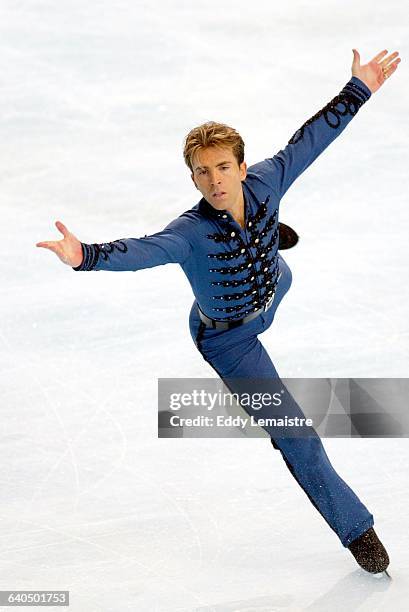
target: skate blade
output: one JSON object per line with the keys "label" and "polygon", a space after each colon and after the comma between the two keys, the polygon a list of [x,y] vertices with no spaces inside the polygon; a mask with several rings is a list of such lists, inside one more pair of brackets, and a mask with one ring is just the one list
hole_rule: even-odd
{"label": "skate blade", "polygon": [[392,577],[387,570],[383,570],[385,571],[374,573],[371,574],[371,575],[378,580],[382,579],[386,575],[391,581],[392,579]]}

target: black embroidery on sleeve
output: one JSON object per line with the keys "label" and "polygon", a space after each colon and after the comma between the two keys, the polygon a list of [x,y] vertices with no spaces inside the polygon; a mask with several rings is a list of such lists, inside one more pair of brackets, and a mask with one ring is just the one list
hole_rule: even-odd
{"label": "black embroidery on sleeve", "polygon": [[109,256],[115,249],[124,254],[128,251],[126,244],[120,240],[117,240],[109,243],[97,244],[96,246],[100,255],[104,261],[109,261]]}
{"label": "black embroidery on sleeve", "polygon": [[[341,117],[349,114],[354,116],[369,97],[363,88],[356,84],[352,83],[348,83],[337,96],[330,101],[327,105],[304,123],[293,135],[287,144],[294,144],[304,137],[305,128],[319,118],[323,116],[327,124],[335,130],[341,125]],[[344,108],[337,108],[337,105],[342,105]]]}
{"label": "black embroidery on sleeve", "polygon": [[80,266],[72,268],[77,271],[90,271],[94,269],[100,257],[105,261],[108,261],[110,254],[116,250],[123,254],[129,250],[126,245],[122,240],[117,240],[112,242],[99,244],[95,243],[91,244],[81,243],[83,254],[83,260]]}

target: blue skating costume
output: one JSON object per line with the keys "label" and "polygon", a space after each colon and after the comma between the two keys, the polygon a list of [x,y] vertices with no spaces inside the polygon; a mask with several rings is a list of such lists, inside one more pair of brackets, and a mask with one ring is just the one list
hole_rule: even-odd
{"label": "blue skating costume", "polygon": [[[227,210],[216,210],[203,198],[192,208],[179,216],[158,233],[140,238],[126,238],[103,244],[82,244],[84,262],[73,270],[135,271],[169,263],[179,263],[191,284],[195,299],[190,314],[190,330],[194,342],[204,358],[224,380],[238,379],[251,382],[253,378],[278,379],[278,374],[269,356],[258,338],[271,324],[278,306],[291,285],[291,271],[278,251],[279,241],[278,213],[280,201],[291,185],[344,129],[371,95],[371,90],[359,79],[353,76],[337,96],[298,129],[285,147],[272,157],[250,166],[242,183],[245,206],[245,228],[241,227]],[[290,471],[314,505],[346,547],[373,525],[373,516],[332,467],[319,437],[313,429],[309,437],[274,437],[274,433],[266,427],[275,448],[280,451]],[[304,416],[299,406],[292,400],[292,413]]]}

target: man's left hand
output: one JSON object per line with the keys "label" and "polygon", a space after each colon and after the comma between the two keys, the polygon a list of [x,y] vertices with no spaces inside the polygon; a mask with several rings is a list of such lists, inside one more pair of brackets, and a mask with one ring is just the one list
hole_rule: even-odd
{"label": "man's left hand", "polygon": [[360,53],[355,49],[353,49],[354,58],[352,65],[352,76],[355,76],[363,81],[371,91],[373,94],[382,86],[386,79],[390,77],[395,71],[401,60],[398,56],[400,52],[395,52],[386,57],[388,51],[384,50],[379,53],[368,63],[364,65],[360,66]]}

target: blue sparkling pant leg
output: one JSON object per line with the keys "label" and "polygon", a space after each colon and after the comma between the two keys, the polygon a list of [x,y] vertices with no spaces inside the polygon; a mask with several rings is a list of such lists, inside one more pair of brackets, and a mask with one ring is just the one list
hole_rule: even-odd
{"label": "blue sparkling pant leg", "polygon": [[[279,450],[289,470],[310,500],[339,538],[344,547],[374,524],[373,517],[352,490],[337,473],[330,462],[320,438],[314,430],[306,437],[280,437],[275,429],[263,428],[269,433],[273,447]],[[280,266],[282,273],[273,305],[268,312],[261,315],[253,321],[243,326],[228,330],[214,330],[206,327],[198,316],[196,303],[193,304],[190,316],[190,331],[195,344],[203,357],[224,381],[231,391],[242,393],[246,391],[250,394],[260,390],[260,379],[263,379],[263,391],[268,390],[268,381],[273,381],[276,390],[279,376],[267,352],[257,336],[271,325],[278,306],[291,284],[291,271],[280,256]],[[304,417],[303,411],[289,393],[286,405],[286,413],[295,416]],[[248,406],[242,408],[249,414],[256,414]],[[276,416],[267,410],[260,417]]]}

